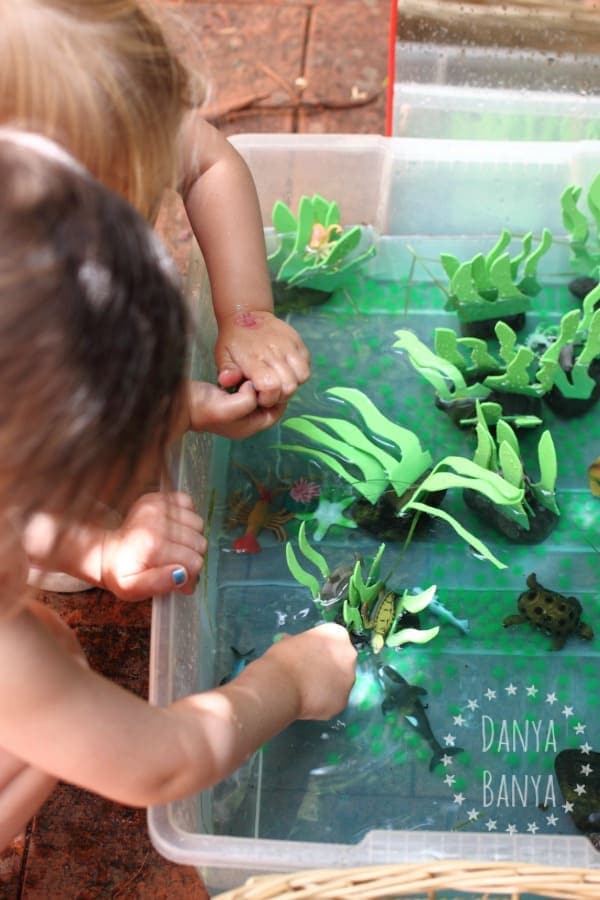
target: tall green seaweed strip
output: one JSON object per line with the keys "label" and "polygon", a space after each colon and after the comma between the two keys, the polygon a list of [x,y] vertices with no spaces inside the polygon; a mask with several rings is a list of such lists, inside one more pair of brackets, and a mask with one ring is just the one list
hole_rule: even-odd
{"label": "tall green seaweed strip", "polygon": [[[433,386],[441,399],[448,401],[461,398],[480,399],[485,399],[492,390],[479,383],[468,386],[462,371],[456,364],[456,356],[451,360],[431,351],[412,331],[401,329],[395,332],[397,340],[393,345],[394,349],[406,351],[413,368]],[[450,343],[447,338],[440,348],[449,347]]]}
{"label": "tall green seaweed strip", "polygon": [[286,545],[286,561],[290,572],[298,583],[308,588],[314,601],[318,599],[320,590],[320,586],[318,581],[315,576],[305,570],[298,561],[292,546],[289,542]]}
{"label": "tall green seaweed strip", "polygon": [[[484,495],[494,503],[509,509],[518,509],[524,497],[524,489],[516,487],[494,472],[490,472],[476,463],[462,457],[448,456],[439,462],[425,480],[421,483],[404,509],[424,512],[433,517],[441,519],[449,524],[459,536],[474,549],[476,553],[492,562],[499,569],[507,567],[489,549],[486,545],[446,511],[422,502],[419,498],[424,495],[454,488],[473,490]],[[451,472],[443,471],[444,467],[452,468]]]}

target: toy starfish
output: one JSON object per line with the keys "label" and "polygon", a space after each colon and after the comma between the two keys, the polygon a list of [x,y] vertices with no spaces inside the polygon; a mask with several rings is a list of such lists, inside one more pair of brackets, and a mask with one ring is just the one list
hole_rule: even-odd
{"label": "toy starfish", "polygon": [[297,514],[297,518],[308,521],[314,520],[318,524],[313,535],[313,539],[320,542],[326,535],[331,526],[336,525],[352,529],[357,527],[357,523],[352,519],[347,518],[343,512],[355,501],[355,497],[348,497],[338,501],[329,501],[321,496],[317,507],[312,513],[307,513]]}

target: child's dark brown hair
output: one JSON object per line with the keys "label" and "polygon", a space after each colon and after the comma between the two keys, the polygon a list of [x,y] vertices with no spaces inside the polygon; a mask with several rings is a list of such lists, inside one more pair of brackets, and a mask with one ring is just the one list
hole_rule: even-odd
{"label": "child's dark brown hair", "polygon": [[164,252],[148,226],[125,201],[102,186],[47,140],[0,133],[0,333],[0,508],[13,509],[23,517],[38,509],[60,509],[69,517],[84,517],[97,496],[115,503],[148,455],[161,460],[182,400],[188,329],[185,305]]}

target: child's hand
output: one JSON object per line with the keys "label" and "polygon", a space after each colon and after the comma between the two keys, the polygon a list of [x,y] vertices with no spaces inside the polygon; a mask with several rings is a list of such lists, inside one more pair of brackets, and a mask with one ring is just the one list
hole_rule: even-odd
{"label": "child's hand", "polygon": [[328,623],[291,637],[286,636],[270,648],[265,655],[275,658],[293,680],[299,695],[299,706],[298,719],[309,719],[326,720],[339,713],[345,706],[354,681],[357,653],[350,640],[346,629],[339,625]]}
{"label": "child's hand", "polygon": [[132,506],[121,526],[114,530],[106,531],[102,548],[101,579],[104,586],[118,597],[125,600],[142,600],[154,594],[161,594],[176,590],[186,594],[193,593],[199,573],[203,566],[207,543],[203,535],[204,521],[194,511],[191,497],[181,492],[167,493],[150,493],[143,496]]}
{"label": "child's hand", "polygon": [[237,392],[230,394],[215,385],[205,382],[189,382],[188,387],[188,400],[187,421],[183,430],[206,431],[234,440],[248,437],[275,424],[284,412],[286,404],[280,403],[269,408],[259,407],[256,392],[250,382],[244,382]]}
{"label": "child's hand", "polygon": [[301,338],[293,328],[270,312],[246,310],[238,312],[219,320],[219,333],[215,348],[215,357],[220,385],[226,388],[236,386],[244,379],[251,382],[256,392],[258,407],[271,408],[286,403],[300,385],[309,379],[310,373],[310,356]]}

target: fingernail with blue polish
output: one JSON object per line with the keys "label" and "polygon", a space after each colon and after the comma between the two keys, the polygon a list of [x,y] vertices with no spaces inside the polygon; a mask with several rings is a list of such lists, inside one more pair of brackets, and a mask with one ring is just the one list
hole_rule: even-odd
{"label": "fingernail with blue polish", "polygon": [[175,585],[179,586],[183,584],[186,580],[187,577],[186,570],[180,567],[173,570],[172,575],[172,579]]}

